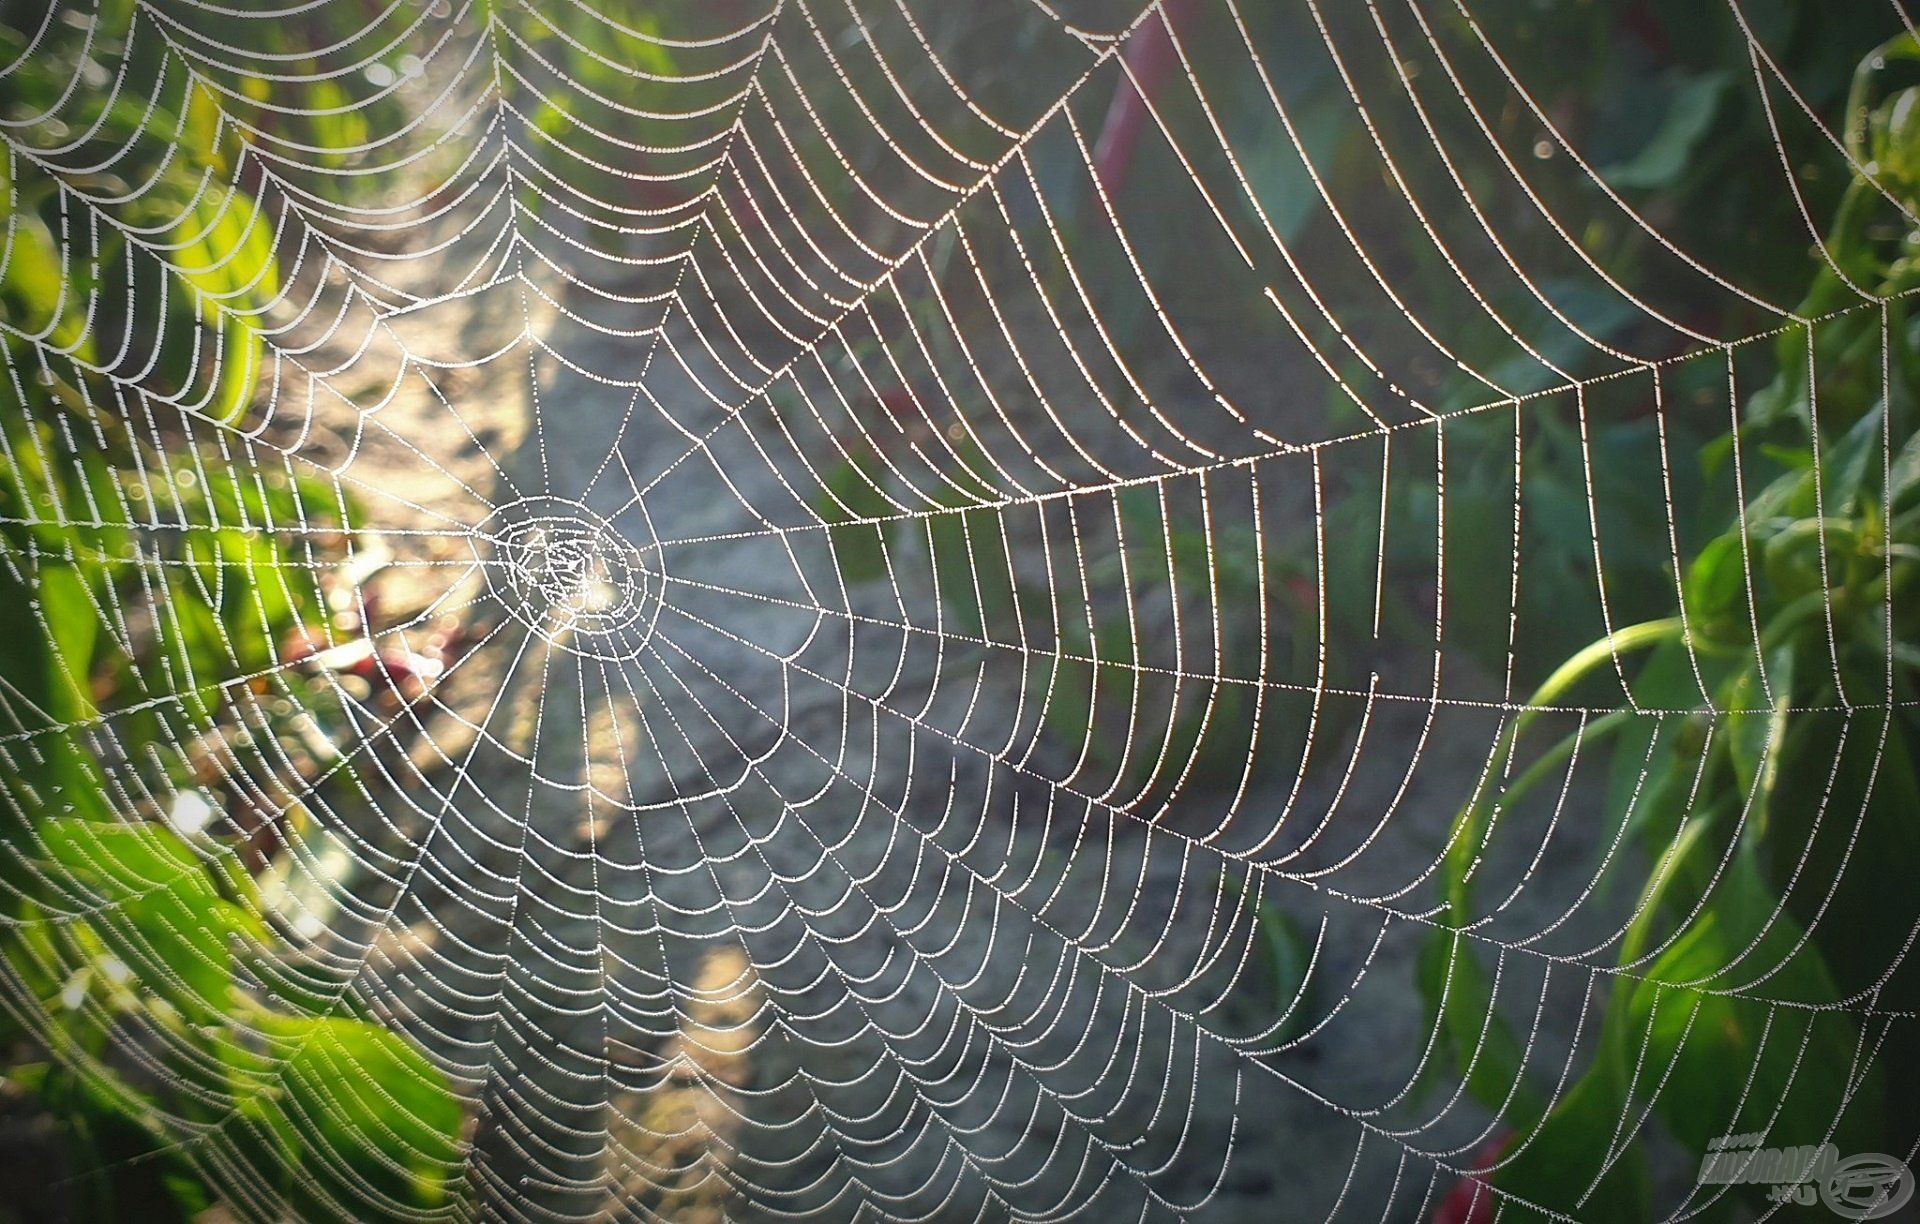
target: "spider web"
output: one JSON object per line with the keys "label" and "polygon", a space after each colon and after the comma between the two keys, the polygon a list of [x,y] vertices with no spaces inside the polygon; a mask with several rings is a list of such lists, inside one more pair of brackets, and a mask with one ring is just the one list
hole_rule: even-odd
{"label": "spider web", "polygon": [[[303,481],[354,526],[240,510],[238,526],[285,543],[259,579],[334,601],[301,650],[260,664],[229,641],[224,676],[134,667],[135,692],[67,718],[0,679],[0,751],[17,760],[77,747],[118,819],[148,822],[216,789],[308,832],[287,842],[272,920],[296,951],[248,985],[320,1013],[376,1015],[417,1040],[471,1108],[457,1169],[470,1193],[435,1213],[337,1196],[340,1216],[1051,1219],[1283,1211],[1289,1217],[1427,1218],[1504,1123],[1457,1088],[1431,1088],[1447,1039],[1411,989],[1412,948],[1444,926],[1489,967],[1485,1005],[1516,1017],[1525,1065],[1564,1092],[1592,1053],[1606,988],[1652,961],[1617,959],[1639,900],[1594,884],[1622,842],[1594,817],[1592,777],[1567,764],[1553,801],[1487,833],[1478,910],[1461,922],[1438,892],[1453,813],[1504,778],[1518,719],[1764,722],[1781,705],[1648,707],[1629,693],[1630,663],[1575,700],[1528,703],[1544,672],[1527,645],[1559,619],[1606,633],[1627,623],[1605,576],[1616,554],[1653,547],[1673,605],[1685,557],[1674,431],[1736,429],[1753,357],[1822,326],[1736,259],[1697,259],[1534,100],[1553,68],[1512,55],[1513,16],[1445,2],[1265,5],[824,0],[630,5],[320,0],[277,10],[169,0],[132,9],[117,60],[89,53],[59,108],[5,119],[11,193],[51,192],[63,283],[82,299],[124,247],[137,302],[180,290],[183,207],[115,174],[145,148],[100,149],[61,115],[89,94],[213,119],[140,138],[207,149],[260,203],[243,215],[208,174],[188,204],[256,232],[278,269],[271,296],[195,283],[206,326],[183,338],[139,313],[77,339],[8,319],[8,376],[21,403],[64,370],[89,389],[79,418],[144,443],[146,498],[37,508],[26,522],[133,527],[119,546],[139,577],[91,599],[103,650],[133,661],[181,566],[160,489]],[[1780,161],[1745,169],[1798,198],[1812,176],[1860,173],[1736,2],[1703,16],[1747,47],[1725,78],[1766,114]],[[217,1122],[163,1118],[246,1216],[284,1218],[287,1190]],[[266,731],[318,685],[350,733],[318,778]],[[1674,992],[1676,1009],[1733,996],[1790,1016],[1811,1007],[1739,959]],[[115,1032],[114,1046],[162,1083],[205,1082],[165,1034]],[[118,18],[66,3],[48,12],[14,71]],[[1580,480],[1536,520],[1537,438],[1571,438]],[[1462,500],[1473,429],[1506,441],[1495,507]],[[1645,240],[1644,266],[1625,272],[1579,237],[1597,215]],[[1844,1004],[1861,1028],[1856,1078],[1900,1019],[1865,997]],[[1302,933],[1303,980],[1282,982],[1269,923],[1282,907]],[[102,443],[73,426],[45,440],[42,464],[78,470]],[[1831,715],[1872,731],[1892,692],[1847,692]],[[400,674],[454,620],[472,639],[438,668]],[[1820,243],[1825,221],[1803,202],[1803,230],[1749,235],[1752,250]],[[223,371],[244,363],[259,381],[242,413],[216,409]],[[1651,445],[1613,454],[1591,439],[1612,420],[1645,421]],[[10,979],[8,1008],[40,1032],[60,1006]],[[1569,554],[1585,576],[1545,614],[1522,594],[1558,581]],[[1426,258],[1421,284],[1371,237],[1382,225]],[[156,390],[149,371],[181,344],[197,375]],[[42,555],[6,556],[37,617]],[[147,760],[122,744],[137,719],[160,728]],[[1600,505],[1637,505],[1635,536],[1601,522]],[[1710,1190],[1683,1184],[1664,1211],[1697,1211]],[[1369,172],[1332,175],[1338,135]],[[8,782],[18,819],[49,800]],[[1489,633],[1505,669],[1465,661]],[[321,660],[374,658],[364,681]],[[1848,314],[1891,309],[1863,287]]]}

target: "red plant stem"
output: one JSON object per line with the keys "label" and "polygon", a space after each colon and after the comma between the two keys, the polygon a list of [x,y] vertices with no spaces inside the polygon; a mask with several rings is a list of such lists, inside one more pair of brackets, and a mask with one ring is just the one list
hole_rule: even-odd
{"label": "red plant stem", "polygon": [[1187,19],[1193,0],[1165,0],[1158,13],[1141,23],[1128,38],[1123,54],[1127,71],[1117,83],[1095,145],[1094,170],[1103,189],[1111,198],[1124,182],[1153,101],[1178,64],[1173,35]]}
{"label": "red plant stem", "polygon": [[1458,1180],[1432,1215],[1432,1224],[1490,1224],[1494,1215],[1494,1194],[1485,1175],[1493,1170],[1517,1137],[1516,1131],[1506,1131],[1485,1144],[1476,1155],[1470,1174]]}
{"label": "red plant stem", "polygon": [[1659,14],[1648,0],[1635,0],[1621,19],[1622,28],[1637,37],[1649,51],[1664,61],[1672,52],[1672,45],[1664,23]]}

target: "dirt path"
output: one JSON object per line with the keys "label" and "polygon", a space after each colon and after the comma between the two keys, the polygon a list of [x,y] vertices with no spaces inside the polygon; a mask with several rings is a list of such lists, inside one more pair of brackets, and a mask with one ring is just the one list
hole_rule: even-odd
{"label": "dirt path", "polygon": [[[701,397],[689,377],[650,379],[651,403],[523,343],[488,365],[411,380],[360,437],[347,477],[401,562],[382,582],[391,607],[453,609],[473,623],[478,645],[418,709],[409,752],[421,773],[386,790],[395,868],[362,881],[373,912],[392,906],[360,984],[382,1009],[436,1051],[479,1105],[470,1175],[487,1217],[585,1217],[641,1202],[676,1219],[756,1216],[729,1181],[773,1213],[1001,1218],[1026,1212],[1192,1214],[1213,1220],[1408,1218],[1452,1180],[1406,1150],[1471,1142],[1472,1124],[1455,1110],[1438,1134],[1389,1137],[1386,1119],[1428,1050],[1411,965],[1421,928],[1304,882],[1274,896],[1323,945],[1306,1013],[1329,1026],[1256,1066],[1231,1043],[1271,1022],[1277,1004],[1250,961],[1226,959],[1220,864],[1186,834],[1158,833],[1049,785],[1044,766],[997,764],[1017,679],[980,647],[890,628],[905,606],[933,607],[931,590],[825,590],[818,535],[773,528],[784,473]],[[1248,796],[1249,811],[1278,811],[1292,798],[1305,829],[1338,800],[1328,862],[1391,807],[1399,817],[1340,888],[1385,895],[1429,864],[1485,750],[1463,719],[1462,752],[1430,734],[1427,761],[1402,794],[1405,747],[1421,740],[1421,707],[1386,702],[1376,713],[1365,766]],[[410,350],[477,348],[490,329],[568,330],[513,289],[442,310]],[[570,329],[582,369],[635,369],[643,350]],[[551,631],[560,605],[574,628]]]}

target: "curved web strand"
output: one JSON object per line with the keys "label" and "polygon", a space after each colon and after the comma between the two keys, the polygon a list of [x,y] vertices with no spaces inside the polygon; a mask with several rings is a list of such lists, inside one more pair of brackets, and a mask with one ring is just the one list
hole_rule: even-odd
{"label": "curved web strand", "polygon": [[[1912,1019],[1881,999],[1913,935],[1894,931],[1878,986],[1815,1000],[1790,970],[1836,896],[1868,800],[1828,780],[1784,889],[1738,946],[1678,979],[1661,967],[1698,918],[1652,935],[1620,864],[1680,861],[1717,744],[1762,753],[1788,713],[1838,726],[1836,755],[1874,779],[1903,748],[1899,691],[1853,685],[1826,606],[1833,701],[1796,706],[1762,639],[1760,527],[1743,518],[1769,459],[1741,415],[1771,357],[1804,349],[1804,413],[1819,420],[1829,329],[1903,312],[1822,251],[1851,293],[1804,313],[1800,285],[1737,255],[1827,234],[1830,183],[1868,171],[1743,5],[1711,16],[1732,55],[1705,87],[1757,109],[1778,162],[1746,169],[1795,199],[1800,228],[1711,244],[1649,200],[1618,133],[1559,115],[1525,27],[1497,5],[859,0],[316,2],[271,9],[148,0],[125,10],[59,4],[0,76],[45,102],[1,116],[13,270],[44,254],[63,306],[3,317],[9,406],[59,402],[48,426],[3,435],[17,484],[0,563],[34,633],[89,642],[43,684],[0,675],[7,1009],[43,1040],[76,1022],[102,1037],[81,1061],[169,1086],[153,1125],[248,1217],[1017,1220],[1228,1218],[1285,1200],[1300,1218],[1430,1219],[1462,1176],[1527,1160],[1515,1120],[1565,1101],[1600,1058],[1612,993],[1652,994],[1651,1018],[1687,1033],[1740,1004],[1784,1082],[1732,1085],[1723,1131],[1755,1130],[1796,1081],[1864,1078]],[[256,1103],[220,1058],[271,1084],[326,1052],[286,1037],[266,1005],[204,1039],[114,1019],[75,932],[222,862],[258,880],[241,905],[288,954],[235,959],[238,990],[321,1017],[374,1017],[415,1042],[468,1118],[449,1157],[422,1147],[290,1185],[252,1143]],[[1725,701],[1682,585],[1702,506],[1740,517],[1737,609],[1761,666],[1754,690]],[[58,837],[34,822],[71,789],[107,827],[172,826],[193,853],[132,893],[57,875]],[[1648,1037],[1632,1042],[1611,1161],[1688,1082],[1686,1062]],[[1668,686],[1649,697],[1623,630],[1655,605],[1681,618]],[[445,1166],[456,1193],[411,1207],[381,1189],[412,1160]],[[1545,646],[1605,638],[1604,666],[1556,691]],[[1695,488],[1691,452],[1733,423],[1723,488]],[[116,577],[72,592],[73,538]],[[1689,766],[1655,780],[1657,752],[1697,725]],[[1733,812],[1741,830],[1767,821],[1758,773]],[[1890,484],[1898,459],[1884,434],[1856,456]],[[1659,1209],[1687,1215],[1717,1188],[1674,1184]],[[1502,1212],[1575,1218],[1491,1183]],[[116,973],[174,973],[152,945]],[[1733,851],[1694,867],[1733,882]],[[1511,1080],[1490,1105],[1475,1066]]]}

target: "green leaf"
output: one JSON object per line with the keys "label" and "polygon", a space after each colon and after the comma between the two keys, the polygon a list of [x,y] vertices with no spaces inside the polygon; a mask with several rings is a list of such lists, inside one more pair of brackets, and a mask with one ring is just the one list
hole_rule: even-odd
{"label": "green leaf", "polygon": [[1286,116],[1293,123],[1295,140],[1276,128],[1271,100],[1261,91],[1251,91],[1243,109],[1234,107],[1227,115],[1242,132],[1235,133],[1242,172],[1259,208],[1282,242],[1293,242],[1312,219],[1324,210],[1324,200],[1312,177],[1315,170],[1323,173],[1337,154],[1343,139],[1353,132],[1350,110],[1343,115],[1342,100],[1330,90],[1288,102]]}
{"label": "green leaf", "polygon": [[1228,876],[1222,881],[1226,891],[1243,905],[1254,905],[1254,945],[1270,994],[1269,1001],[1272,1017],[1283,1022],[1273,1036],[1285,1043],[1312,1026],[1311,970],[1315,954],[1314,941],[1308,939],[1296,918],[1278,905],[1258,900],[1258,889],[1250,889],[1244,881]]}
{"label": "green leaf", "polygon": [[847,458],[826,475],[814,509],[829,526],[828,538],[841,578],[849,585],[887,577],[886,538],[880,524],[857,521],[885,517],[895,513],[897,509],[881,490],[876,459]]}
{"label": "green leaf", "polygon": [[1655,189],[1672,187],[1695,162],[1695,150],[1711,128],[1731,78],[1726,71],[1714,70],[1685,81],[1672,88],[1659,126],[1641,148],[1626,160],[1600,169],[1600,176],[1613,187],[1623,189]]}
{"label": "green leaf", "polygon": [[1747,549],[1739,532],[1733,531],[1715,538],[1701,551],[1688,568],[1684,586],[1684,599],[1690,619],[1689,630],[1712,640],[1735,641],[1752,635],[1745,623],[1747,588]]}
{"label": "green leaf", "polygon": [[95,712],[88,686],[98,625],[95,606],[87,583],[71,564],[43,563],[37,576],[39,604],[51,639],[48,685],[51,714],[64,723],[90,718]]}
{"label": "green leaf", "polygon": [[1845,1150],[1869,1149],[1879,1141],[1879,1086],[1871,1077],[1849,1103],[1849,1069],[1856,1074],[1868,1055],[1850,1015],[1842,1009],[1818,1009],[1839,997],[1819,952],[1764,884],[1752,853],[1737,849],[1719,883],[1683,934],[1661,953],[1628,995],[1619,1021],[1629,1039],[1643,1037],[1642,1086],[1665,1079],[1654,1104],[1671,1131],[1697,1155],[1717,1136],[1764,1129],[1784,1143],[1820,1143],[1839,1125],[1835,1138]]}
{"label": "green leaf", "polygon": [[[1810,928],[1842,998],[1872,989],[1881,1008],[1909,1011],[1920,1008],[1920,969],[1906,944],[1920,917],[1920,893],[1912,882],[1913,863],[1920,862],[1920,771],[1915,761],[1920,723],[1911,710],[1861,712],[1809,711],[1794,715],[1785,731],[1767,843],[1769,880],[1788,896],[1791,913]],[[1889,1110],[1905,1120],[1889,1127],[1899,1134],[1920,1124],[1920,1059],[1888,1057]]]}
{"label": "green leaf", "polygon": [[1422,944],[1417,969],[1421,992],[1431,1018],[1439,1022],[1450,1063],[1475,1099],[1488,1108],[1500,1111],[1517,1129],[1526,1130],[1539,1123],[1542,1113],[1541,1095],[1525,1074],[1524,1044],[1497,1007],[1492,984],[1474,953],[1473,944],[1463,932],[1436,928]]}
{"label": "green leaf", "polygon": [[[43,221],[32,211],[18,206],[13,184],[0,164],[0,195],[16,205],[8,212],[3,272],[0,276],[0,302],[5,304],[10,325],[31,336],[44,335],[54,347],[72,347],[82,334],[82,321],[72,316],[79,296],[64,276],[58,247]],[[77,355],[90,359],[91,344],[80,347]]]}
{"label": "green leaf", "polygon": [[[1508,1160],[1491,1178],[1492,1186],[1533,1206],[1579,1220],[1628,1221],[1651,1219],[1651,1188],[1644,1155],[1636,1142],[1621,1146],[1620,1121],[1628,1107],[1624,1072],[1616,1050],[1602,1051],[1601,1062],[1584,1074],[1538,1125],[1517,1140]],[[1500,1220],[1543,1218],[1517,1204],[1504,1204]]]}
{"label": "green leaf", "polygon": [[232,938],[256,930],[250,917],[222,897],[199,857],[174,834],[155,825],[119,825],[72,819],[44,822],[39,831],[40,846],[56,875],[84,893],[83,920],[105,949],[129,969],[130,978],[192,1019],[207,1021],[222,1018],[232,1003]]}
{"label": "green leaf", "polygon": [[242,1102],[242,1114],[261,1134],[273,1136],[298,1170],[289,1187],[305,1219],[349,1219],[398,1215],[442,1205],[448,1197],[448,1183],[460,1165],[462,1110],[439,1071],[402,1037],[372,1023],[335,1017],[297,1018],[266,1015],[258,1023],[269,1038],[269,1059],[277,1062]]}
{"label": "green leaf", "polygon": [[1767,678],[1774,697],[1769,701],[1757,668],[1746,668],[1726,686],[1720,704],[1726,710],[1739,712],[1726,715],[1724,735],[1736,787],[1756,829],[1765,831],[1785,736],[1793,688],[1795,652],[1790,645],[1777,648],[1767,656]]}

